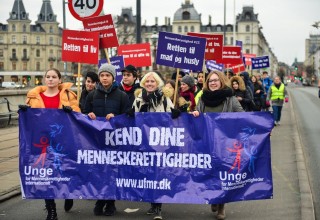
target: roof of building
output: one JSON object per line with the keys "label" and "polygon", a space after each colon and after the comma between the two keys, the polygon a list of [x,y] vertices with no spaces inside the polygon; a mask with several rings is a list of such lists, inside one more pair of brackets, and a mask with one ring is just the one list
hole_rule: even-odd
{"label": "roof of building", "polygon": [[173,21],[191,20],[196,20],[201,21],[201,14],[198,13],[194,7],[194,5],[190,3],[190,0],[186,0],[185,3],[182,3],[181,8],[180,8],[175,12]]}
{"label": "roof of building", "polygon": [[37,19],[36,23],[51,22],[57,22],[57,17],[54,13],[51,5],[51,1],[49,0],[43,0],[42,6],[40,12],[38,16],[38,21]]}
{"label": "roof of building", "polygon": [[15,0],[12,10],[10,13],[10,16],[8,20],[29,20],[29,15],[26,11],[22,0]]}

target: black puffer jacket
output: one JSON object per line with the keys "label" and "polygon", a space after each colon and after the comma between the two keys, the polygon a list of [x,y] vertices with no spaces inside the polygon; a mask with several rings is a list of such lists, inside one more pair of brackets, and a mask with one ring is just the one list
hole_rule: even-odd
{"label": "black puffer jacket", "polygon": [[119,87],[119,89],[127,94],[129,98],[129,105],[131,108],[135,99],[135,97],[134,93],[136,89],[140,88],[140,86],[137,82],[137,84],[133,84],[132,88],[128,91],[125,91],[122,84]]}
{"label": "black puffer jacket", "polygon": [[115,115],[119,115],[124,113],[128,110],[129,106],[129,100],[127,95],[118,88],[118,85],[115,81],[108,90],[105,90],[103,86],[99,83],[96,90],[94,90],[88,94],[86,102],[85,107],[84,113],[88,114],[88,113],[92,112],[98,117],[105,117],[107,114],[112,113]]}

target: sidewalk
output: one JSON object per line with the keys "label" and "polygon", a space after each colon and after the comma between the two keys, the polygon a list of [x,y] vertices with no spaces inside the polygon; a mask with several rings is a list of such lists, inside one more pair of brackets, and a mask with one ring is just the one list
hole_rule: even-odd
{"label": "sidewalk", "polygon": [[[292,103],[288,103],[283,107],[281,125],[274,128],[271,138],[272,168],[273,174],[274,195],[273,199],[267,200],[261,200],[231,203],[226,205],[227,219],[243,219],[250,220],[257,219],[261,220],[266,219],[302,219],[315,220],[311,192],[305,165],[305,162],[299,135],[296,124]],[[14,126],[0,129],[0,202],[20,193],[18,166],[18,126]],[[164,204],[167,216],[171,219],[179,219],[176,210],[170,210],[169,205]],[[115,216],[115,218],[121,218],[121,216]]]}

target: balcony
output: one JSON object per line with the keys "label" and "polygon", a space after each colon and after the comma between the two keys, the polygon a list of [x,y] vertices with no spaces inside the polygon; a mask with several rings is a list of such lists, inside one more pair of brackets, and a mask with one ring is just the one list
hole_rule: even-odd
{"label": "balcony", "polygon": [[11,58],[10,56],[10,61],[18,61],[18,60],[17,56],[12,56]]}
{"label": "balcony", "polygon": [[56,57],[50,56],[48,59],[48,61],[52,62],[53,60],[53,62],[56,61]]}
{"label": "balcony", "polygon": [[25,56],[24,56],[20,59],[23,61],[29,61],[29,57]]}

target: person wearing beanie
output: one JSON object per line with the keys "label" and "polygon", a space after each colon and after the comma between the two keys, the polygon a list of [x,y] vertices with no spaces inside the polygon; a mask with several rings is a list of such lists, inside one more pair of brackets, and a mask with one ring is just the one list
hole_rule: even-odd
{"label": "person wearing beanie", "polygon": [[122,70],[121,70],[123,78],[122,79],[120,87],[119,87],[121,91],[123,91],[128,95],[129,99],[129,106],[132,106],[133,102],[135,98],[134,93],[137,88],[141,88],[140,87],[139,83],[136,83],[137,77],[137,69],[132,65],[128,65]]}
{"label": "person wearing beanie", "polygon": [[[118,82],[115,82],[115,78],[116,74],[115,67],[110,64],[104,64],[100,66],[98,72],[99,78],[99,82],[96,89],[89,93],[86,101],[84,113],[88,114],[90,119],[94,120],[98,117],[102,117],[108,120],[118,115],[123,114],[127,112],[129,108],[129,99],[125,92],[121,91],[118,86]],[[112,216],[116,213],[115,200],[98,200],[95,205],[94,213],[97,216],[103,215],[108,216]]]}
{"label": "person wearing beanie", "polygon": [[185,99],[186,102],[189,102],[189,107],[187,108],[180,109],[180,110],[185,112],[188,111],[194,111],[196,105],[195,102],[195,94],[194,96],[195,88],[195,81],[193,77],[188,75],[185,75],[181,80],[181,85],[179,91],[179,96]]}

